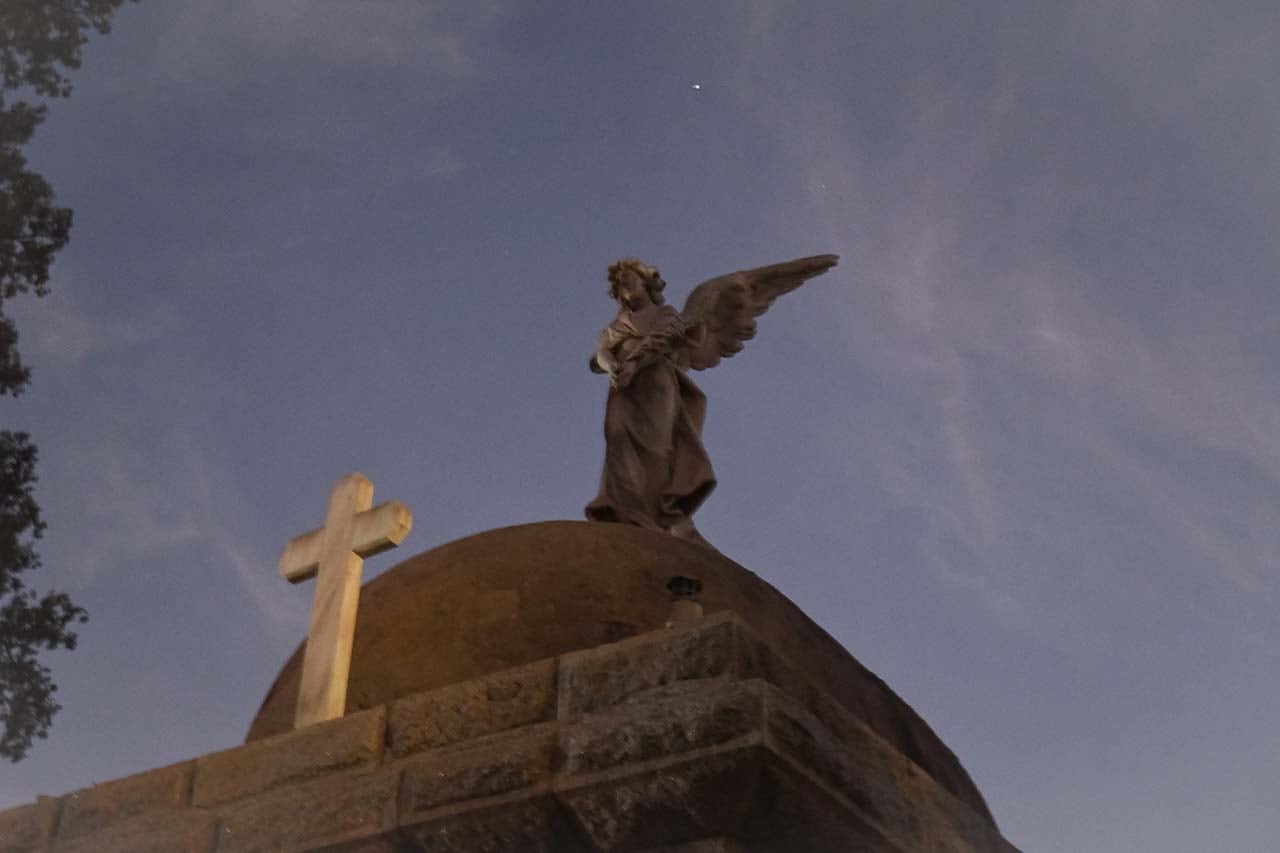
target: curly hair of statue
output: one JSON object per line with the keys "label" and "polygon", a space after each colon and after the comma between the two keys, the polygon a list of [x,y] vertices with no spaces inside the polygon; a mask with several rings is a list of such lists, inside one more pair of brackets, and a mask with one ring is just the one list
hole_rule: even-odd
{"label": "curly hair of statue", "polygon": [[666,285],[656,266],[649,265],[634,257],[621,258],[608,266],[607,278],[610,284],[608,293],[610,297],[616,300],[618,296],[617,289],[618,278],[623,271],[629,270],[635,272],[642,280],[652,302],[656,305],[664,304],[665,300],[662,291]]}

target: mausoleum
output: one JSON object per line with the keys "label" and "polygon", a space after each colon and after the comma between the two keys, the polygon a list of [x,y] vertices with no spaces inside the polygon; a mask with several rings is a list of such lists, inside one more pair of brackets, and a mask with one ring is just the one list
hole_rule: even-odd
{"label": "mausoleum", "polygon": [[958,760],[910,706],[770,584],[711,548],[639,527],[583,522],[546,522],[485,532],[415,555],[367,584],[360,593],[344,717],[294,728],[303,648],[284,664],[240,746],[0,813],[0,853],[23,851],[470,851],[738,851],[1014,851],[1002,837],[980,793]]}

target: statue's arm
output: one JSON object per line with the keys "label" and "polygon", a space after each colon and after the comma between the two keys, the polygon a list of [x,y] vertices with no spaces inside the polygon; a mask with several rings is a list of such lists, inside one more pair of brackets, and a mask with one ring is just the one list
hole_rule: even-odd
{"label": "statue's arm", "polygon": [[639,371],[663,358],[673,357],[691,327],[677,310],[668,307],[664,313],[664,321],[659,329],[645,336],[616,369],[610,372],[615,387],[624,388]]}
{"label": "statue's arm", "polygon": [[671,319],[662,329],[646,336],[627,360],[636,363],[637,368],[646,366],[663,357],[672,355],[679,342],[683,340],[688,330],[687,324],[674,309]]}
{"label": "statue's arm", "polygon": [[608,374],[612,377],[616,373],[619,366],[618,361],[613,351],[607,329],[606,329],[595,352],[589,360],[589,368],[593,373]]}

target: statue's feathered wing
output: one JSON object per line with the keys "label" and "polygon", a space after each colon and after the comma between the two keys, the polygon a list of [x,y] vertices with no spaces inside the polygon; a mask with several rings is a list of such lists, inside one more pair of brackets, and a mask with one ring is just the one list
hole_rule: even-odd
{"label": "statue's feathered wing", "polygon": [[766,312],[778,297],[797,288],[807,280],[825,272],[837,264],[838,255],[825,254],[733,273],[708,280],[694,289],[685,304],[683,315],[690,328],[680,360],[687,366],[700,370],[716,366],[724,357],[731,357],[743,348],[743,342],[754,337],[756,330],[755,318]]}

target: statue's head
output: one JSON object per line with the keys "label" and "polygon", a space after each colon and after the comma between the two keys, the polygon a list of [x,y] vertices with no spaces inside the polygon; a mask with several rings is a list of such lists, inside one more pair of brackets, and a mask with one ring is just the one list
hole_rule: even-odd
{"label": "statue's head", "polygon": [[636,258],[624,258],[616,261],[608,267],[609,294],[611,298],[620,301],[619,287],[624,277],[636,276],[640,280],[654,305],[661,305],[665,301],[662,292],[666,285],[657,268],[644,263]]}

